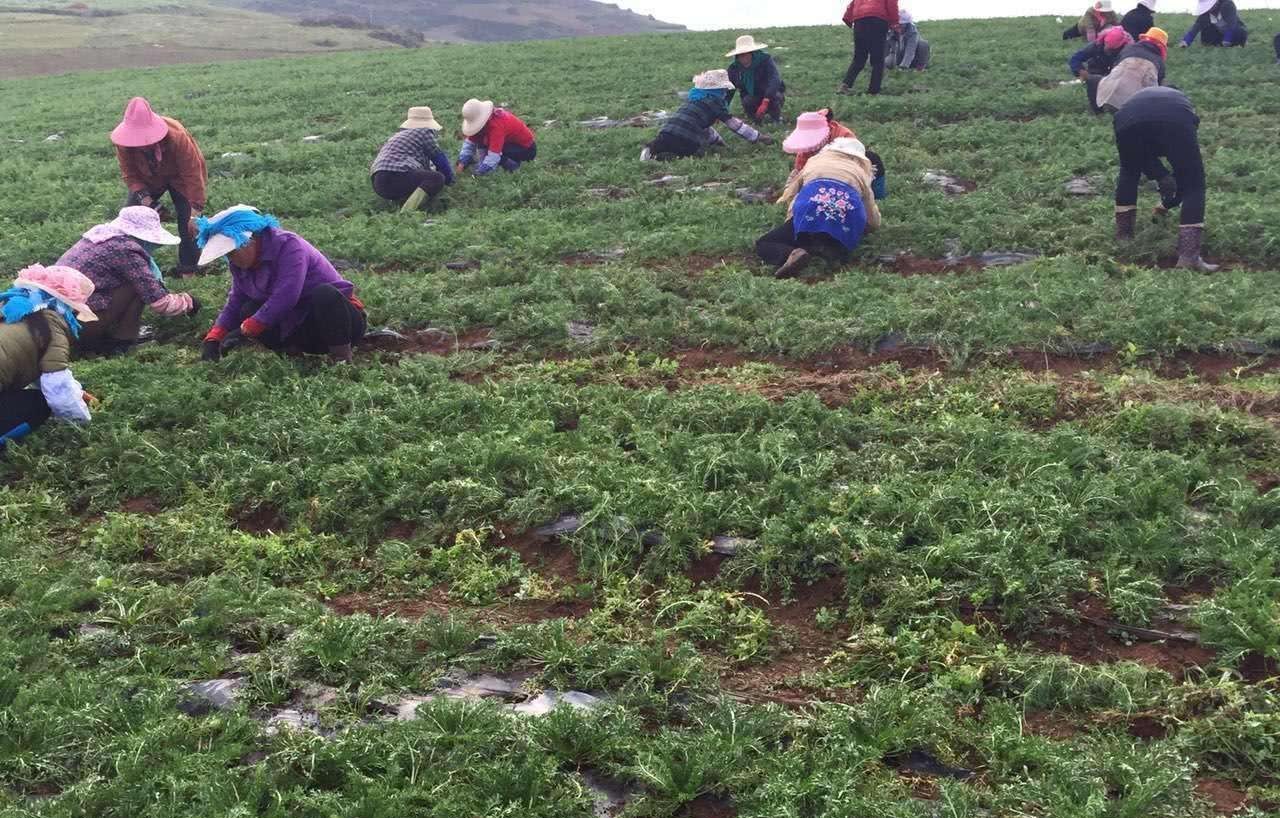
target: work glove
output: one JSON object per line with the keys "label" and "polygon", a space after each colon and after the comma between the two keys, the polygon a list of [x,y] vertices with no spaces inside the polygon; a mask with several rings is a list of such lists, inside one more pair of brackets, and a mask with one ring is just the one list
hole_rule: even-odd
{"label": "work glove", "polygon": [[194,303],[190,295],[183,293],[169,293],[149,305],[156,312],[165,316],[189,315]]}
{"label": "work glove", "polygon": [[769,110],[770,104],[770,100],[765,97],[757,108],[755,114],[756,118],[759,119],[763,118]]}
{"label": "work glove", "polygon": [[244,336],[252,338],[259,336],[270,328],[265,324],[253,317],[245,318],[240,327],[241,331]]}

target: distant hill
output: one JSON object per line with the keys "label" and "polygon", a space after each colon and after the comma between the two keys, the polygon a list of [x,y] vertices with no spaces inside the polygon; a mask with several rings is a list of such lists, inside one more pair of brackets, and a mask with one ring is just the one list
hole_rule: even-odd
{"label": "distant hill", "polygon": [[469,0],[462,2],[447,0],[381,0],[377,3],[357,0],[219,0],[240,7],[284,16],[299,20],[340,22],[361,25],[376,29],[407,29],[420,32],[429,40],[477,42],[530,40],[684,30],[683,26],[674,25],[594,0]]}

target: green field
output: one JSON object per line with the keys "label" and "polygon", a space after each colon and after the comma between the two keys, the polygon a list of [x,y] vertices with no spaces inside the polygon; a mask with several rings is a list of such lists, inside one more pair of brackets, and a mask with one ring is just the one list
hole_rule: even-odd
{"label": "green field", "polygon": [[[55,259],[85,228],[112,215],[123,194],[106,134],[134,93],[188,124],[209,157],[211,208],[248,201],[274,213],[344,266],[372,316],[411,340],[361,351],[350,369],[240,349],[215,366],[199,363],[198,340],[213,316],[156,323],[160,340],[122,358],[78,362],[76,376],[103,401],[88,428],[47,427],[0,460],[0,814],[18,816],[547,816],[1065,816],[1095,818],[1280,814],[1280,289],[1280,73],[1264,48],[1172,50],[1168,77],[1197,103],[1210,186],[1206,255],[1226,268],[1213,276],[1171,269],[1177,218],[1154,222],[1146,190],[1138,242],[1122,251],[1111,240],[1114,150],[1108,121],[1087,115],[1054,20],[927,24],[937,63],[927,74],[891,74],[884,96],[834,97],[850,44],[840,28],[754,32],[777,48],[795,111],[832,103],[890,169],[884,222],[849,267],[778,282],[752,256],[753,240],[783,217],[779,208],[738,197],[782,187],[788,158],[737,140],[710,158],[659,166],[635,160],[653,128],[585,129],[579,121],[673,108],[693,72],[721,64],[732,34],[689,34],[405,51],[0,82],[0,272]],[[410,105],[431,104],[451,129],[472,94],[510,105],[538,131],[540,158],[517,174],[460,181],[443,213],[402,216],[374,199],[367,164]],[[1036,254],[1030,263],[990,268],[956,258],[995,250]],[[591,694],[542,717],[525,713],[545,690]],[[973,192],[949,196],[921,181],[930,168],[973,182]],[[221,678],[237,693],[224,707],[208,704],[190,686]],[[223,271],[192,285],[207,306],[221,300]],[[1098,196],[1068,195],[1072,178],[1093,177]],[[1189,20],[1161,15],[1172,33]]]}

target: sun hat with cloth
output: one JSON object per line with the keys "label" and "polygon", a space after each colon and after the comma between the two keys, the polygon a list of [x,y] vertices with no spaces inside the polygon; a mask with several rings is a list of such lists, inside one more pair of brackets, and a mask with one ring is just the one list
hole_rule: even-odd
{"label": "sun hat with cloth", "polygon": [[729,78],[727,69],[713,69],[697,75],[693,78],[693,87],[698,90],[729,90],[735,87]]}
{"label": "sun hat with cloth", "polygon": [[279,227],[280,223],[275,217],[261,213],[258,209],[244,204],[239,204],[221,211],[210,218],[201,217],[197,219],[198,234],[195,241],[202,251],[198,264],[202,266],[209,264],[248,244],[256,234],[268,228]]}
{"label": "sun hat with cloth", "polygon": [[1149,10],[1154,12],[1156,10],[1156,6],[1157,0],[1137,0],[1137,5],[1146,7]]}
{"label": "sun hat with cloth", "polygon": [[[33,290],[43,294],[67,309],[81,322],[97,321],[97,315],[88,307],[87,302],[95,288],[94,283],[76,269],[57,265],[46,267],[36,263],[18,272],[11,286],[16,290]],[[5,294],[5,319],[9,322],[11,311],[10,306],[16,299],[11,290]],[[71,321],[74,331],[76,326]]]}
{"label": "sun hat with cloth", "polygon": [[855,138],[846,137],[842,137],[833,140],[824,148],[824,152],[829,151],[837,152],[854,158],[858,158],[869,162],[866,153],[865,145],[859,140]]}
{"label": "sun hat with cloth", "polygon": [[1198,15],[1202,15],[1211,11],[1217,4],[1219,0],[1198,0],[1196,14]]}
{"label": "sun hat with cloth", "polygon": [[1101,39],[1105,49],[1111,51],[1117,51],[1134,42],[1131,36],[1124,28],[1116,26],[1108,29],[1103,35]]}
{"label": "sun hat with cloth", "polygon": [[463,134],[468,137],[472,137],[481,132],[488,123],[492,116],[496,106],[492,101],[483,101],[473,98],[464,103],[462,110],[463,123],[462,128]]}
{"label": "sun hat with cloth", "polygon": [[120,236],[130,236],[150,245],[171,246],[180,244],[181,238],[170,233],[163,227],[158,213],[152,208],[144,206],[130,206],[122,209],[112,222],[98,225],[85,232],[81,237],[96,244]]}
{"label": "sun hat with cloth", "polygon": [[429,129],[439,131],[443,130],[442,126],[435,119],[431,108],[426,106],[415,106],[408,110],[407,118],[401,125],[401,129]]}
{"label": "sun hat with cloth", "polygon": [[787,136],[782,145],[783,151],[789,154],[809,153],[817,149],[827,142],[830,134],[830,126],[827,118],[824,114],[817,112],[807,112],[801,114],[797,119],[796,127],[791,134]]}
{"label": "sun hat with cloth", "polygon": [[139,148],[154,145],[162,141],[168,134],[168,124],[153,111],[148,101],[141,97],[134,97],[127,105],[121,122],[111,133],[110,138],[115,145],[126,148]]}
{"label": "sun hat with cloth", "polygon": [[757,43],[752,35],[743,35],[737,38],[735,49],[724,56],[729,57],[734,57],[739,55],[763,50],[769,47],[767,44]]}

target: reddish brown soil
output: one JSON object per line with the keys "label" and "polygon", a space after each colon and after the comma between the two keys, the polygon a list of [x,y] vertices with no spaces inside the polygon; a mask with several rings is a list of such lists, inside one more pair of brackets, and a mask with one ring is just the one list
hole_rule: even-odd
{"label": "reddish brown soil", "polygon": [[409,521],[398,521],[389,525],[383,535],[385,540],[396,540],[404,542],[409,542],[416,536],[418,529],[417,524]]}
{"label": "reddish brown soil", "polygon": [[1249,475],[1249,479],[1254,483],[1258,490],[1259,494],[1266,494],[1280,487],[1280,474],[1270,473],[1257,473]]}
{"label": "reddish brown soil", "polygon": [[441,356],[447,356],[463,351],[489,348],[492,341],[492,329],[484,327],[477,327],[466,330],[457,335],[441,331],[418,331],[406,334],[406,340],[386,339],[376,339],[364,344],[362,348],[400,353],[404,355],[414,355],[427,354]]}
{"label": "reddish brown soil", "polygon": [[126,500],[121,506],[119,510],[125,513],[150,516],[154,516],[163,512],[164,509],[159,500],[150,496],[144,495]]}
{"label": "reddish brown soil", "polygon": [[282,533],[287,530],[288,525],[281,515],[278,509],[267,503],[254,508],[244,509],[236,515],[236,526],[243,532],[259,536],[274,533]]}
{"label": "reddish brown soil", "polygon": [[515,550],[527,567],[564,585],[575,586],[582,582],[578,569],[576,558],[571,548],[554,537],[542,537],[532,531],[514,532],[510,528],[499,530],[499,539],[494,543]]}
{"label": "reddish brown soil", "polygon": [[1052,711],[1035,711],[1024,714],[1023,725],[1025,731],[1031,735],[1058,740],[1068,740],[1081,734],[1082,730],[1080,726],[1063,715]]}
{"label": "reddish brown soil", "polygon": [[1280,356],[1271,356],[1259,362],[1256,357],[1243,356],[1227,353],[1197,352],[1184,351],[1173,357],[1160,362],[1155,368],[1158,373],[1167,378],[1181,378],[1193,375],[1209,383],[1219,383],[1236,379],[1236,370],[1246,370],[1250,376],[1280,371]]}
{"label": "reddish brown soil", "polygon": [[712,552],[706,554],[694,561],[686,572],[686,576],[695,583],[702,584],[709,584],[716,579],[727,557]]}
{"label": "reddish brown soil", "polygon": [[1229,815],[1239,812],[1246,804],[1248,800],[1248,795],[1235,784],[1224,779],[1212,778],[1201,778],[1195,782],[1195,792],[1212,805],[1215,812],[1220,815]]}
{"label": "reddish brown soil", "polygon": [[708,794],[697,797],[684,805],[675,815],[679,818],[736,818],[738,811],[730,799]]}
{"label": "reddish brown soil", "polygon": [[1155,740],[1165,738],[1169,732],[1168,728],[1157,718],[1149,716],[1137,716],[1130,720],[1128,727],[1128,732],[1131,736],[1144,740]]}
{"label": "reddish brown soil", "polygon": [[1280,664],[1276,660],[1267,658],[1256,652],[1251,652],[1242,659],[1240,665],[1240,672],[1243,678],[1250,683],[1257,684],[1273,678],[1280,678]]}

